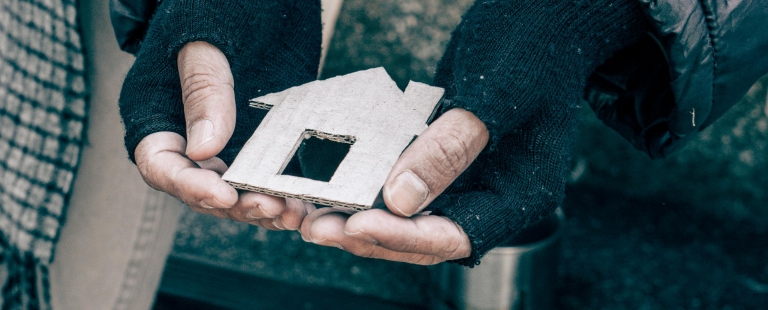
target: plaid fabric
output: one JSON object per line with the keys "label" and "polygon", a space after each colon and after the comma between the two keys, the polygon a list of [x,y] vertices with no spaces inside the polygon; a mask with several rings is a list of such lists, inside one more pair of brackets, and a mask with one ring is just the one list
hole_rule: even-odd
{"label": "plaid fabric", "polygon": [[84,62],[76,13],[77,3],[73,0],[0,0],[0,251],[0,263],[5,264],[10,274],[2,287],[3,309],[27,309],[48,308],[47,266],[52,260],[54,246],[57,240],[83,144],[87,96],[84,74]]}

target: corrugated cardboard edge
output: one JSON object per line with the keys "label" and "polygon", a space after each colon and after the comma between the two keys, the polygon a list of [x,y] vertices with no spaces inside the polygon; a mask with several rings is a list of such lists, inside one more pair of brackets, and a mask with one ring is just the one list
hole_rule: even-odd
{"label": "corrugated cardboard edge", "polygon": [[304,201],[316,204],[319,204],[333,207],[340,210],[353,212],[362,211],[370,209],[370,206],[346,203],[311,196],[292,194],[263,188],[235,182],[227,181],[229,184],[238,189],[261,193],[273,196],[298,199]]}

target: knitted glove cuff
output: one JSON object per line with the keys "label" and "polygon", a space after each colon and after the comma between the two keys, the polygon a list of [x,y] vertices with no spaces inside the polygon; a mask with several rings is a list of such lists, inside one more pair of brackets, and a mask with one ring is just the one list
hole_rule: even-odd
{"label": "knitted glove cuff", "polygon": [[136,148],[143,138],[151,134],[158,132],[172,132],[186,138],[186,130],[183,115],[180,122],[178,117],[170,117],[167,115],[157,114],[155,115],[151,115],[129,122],[124,121],[126,133],[124,137],[124,141],[126,148],[129,153],[129,158],[135,165],[135,158],[134,154]]}
{"label": "knitted glove cuff", "polygon": [[481,258],[489,251],[507,240],[526,227],[537,222],[552,212],[562,203],[568,166],[571,140],[576,126],[576,109],[564,108],[546,117],[553,122],[539,121],[524,132],[508,134],[500,141],[496,150],[481,154],[472,166],[449,187],[446,194],[439,196],[430,206],[435,208],[433,214],[446,217],[458,224],[468,236],[472,247],[471,256],[454,262],[468,266],[479,264]]}
{"label": "knitted glove cuff", "polygon": [[479,264],[481,259],[486,253],[505,241],[510,237],[510,227],[517,227],[522,225],[508,222],[515,219],[500,215],[511,213],[510,206],[505,204],[505,199],[489,192],[471,192],[466,194],[442,195],[437,198],[433,204],[444,206],[435,210],[433,214],[439,216],[444,216],[459,224],[467,235],[471,243],[472,252],[469,257],[451,261],[458,264],[471,267]]}

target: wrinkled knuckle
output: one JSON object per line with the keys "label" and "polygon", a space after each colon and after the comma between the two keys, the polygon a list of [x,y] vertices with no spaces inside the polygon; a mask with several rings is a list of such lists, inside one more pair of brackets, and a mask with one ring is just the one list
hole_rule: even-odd
{"label": "wrinkled knuckle", "polygon": [[413,240],[403,245],[402,251],[412,253],[419,253],[424,251],[425,249],[425,245],[418,241],[414,240]]}
{"label": "wrinkled knuckle", "polygon": [[217,77],[213,72],[209,72],[205,69],[201,69],[184,78],[182,82],[182,99],[185,105],[189,108],[193,108],[203,102],[210,97],[216,94],[233,87],[232,84]]}
{"label": "wrinkled knuckle", "polygon": [[153,181],[155,174],[154,170],[149,168],[148,168],[146,164],[137,164],[137,167],[142,178],[144,182],[154,189],[156,189]]}
{"label": "wrinkled knuckle", "polygon": [[160,181],[162,178],[162,174],[155,169],[154,169],[152,163],[151,165],[152,156],[147,157],[146,155],[142,155],[142,159],[140,161],[137,157],[137,167],[142,178],[144,182],[154,190],[162,191],[166,191]]}
{"label": "wrinkled knuckle", "polygon": [[434,170],[442,175],[454,177],[466,168],[468,160],[468,147],[459,133],[454,130],[449,130],[444,138],[432,140],[428,143],[427,148],[429,159],[429,163],[433,166]]}
{"label": "wrinkled knuckle", "polygon": [[167,190],[158,184],[154,181],[156,179],[155,174],[157,174],[151,171],[153,170],[148,170],[144,172],[140,172],[141,175],[144,182],[151,188],[158,191],[162,191],[164,192]]}
{"label": "wrinkled knuckle", "polygon": [[406,239],[401,239],[395,246],[396,251],[400,252],[415,253],[421,253],[430,248],[430,243],[423,240],[419,238],[410,238]]}
{"label": "wrinkled knuckle", "polygon": [[195,74],[186,78],[185,78],[182,84],[183,94],[182,92],[183,98],[182,99],[185,105],[192,107],[204,101],[215,93],[216,89],[216,85],[212,76],[201,74]]}
{"label": "wrinkled knuckle", "polygon": [[151,166],[152,155],[147,154],[148,152],[144,150],[144,147],[140,144],[136,149],[135,153],[135,157],[136,165],[143,178],[145,175],[149,174],[151,170],[148,166]]}

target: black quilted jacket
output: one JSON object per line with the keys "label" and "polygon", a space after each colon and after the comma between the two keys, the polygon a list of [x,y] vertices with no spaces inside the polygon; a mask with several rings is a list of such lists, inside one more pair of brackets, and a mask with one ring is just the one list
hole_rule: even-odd
{"label": "black quilted jacket", "polygon": [[656,31],[635,46],[628,48],[597,69],[588,82],[584,97],[603,121],[633,143],[636,148],[646,152],[653,158],[664,157],[682,146],[686,140],[711,124],[742,98],[756,80],[768,72],[768,0],[747,1],[705,0],[668,0],[662,1],[640,0]]}

